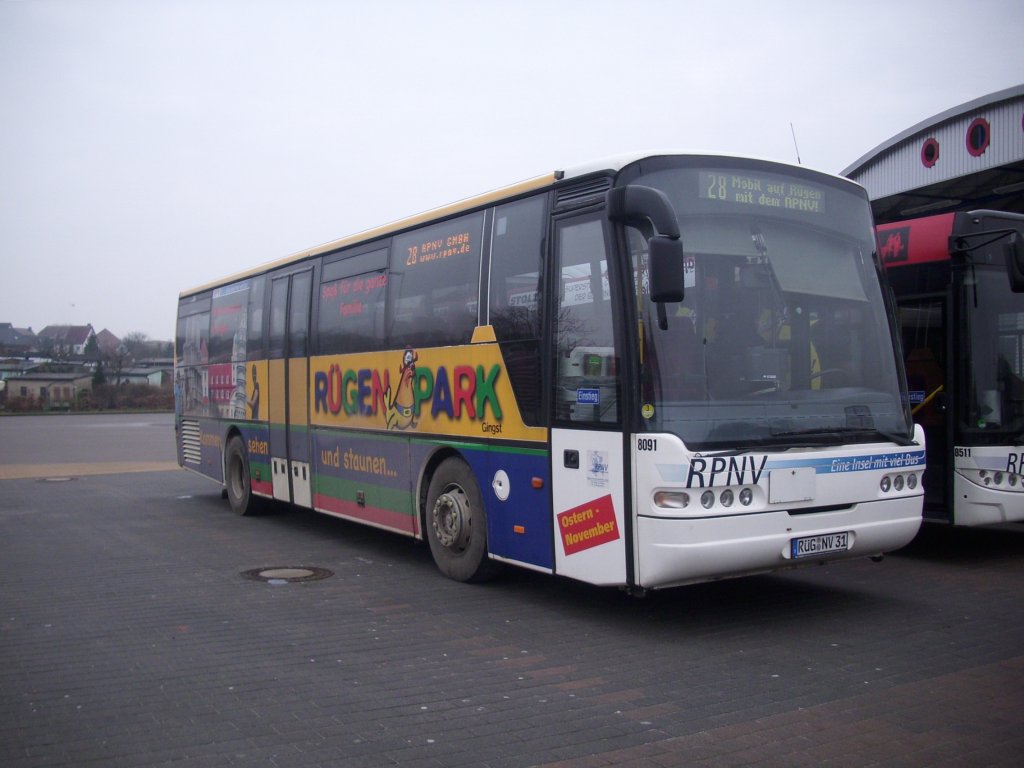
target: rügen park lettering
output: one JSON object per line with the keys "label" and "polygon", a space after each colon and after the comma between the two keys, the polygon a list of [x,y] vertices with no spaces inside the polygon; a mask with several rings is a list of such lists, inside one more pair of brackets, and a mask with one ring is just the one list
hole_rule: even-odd
{"label": "r\u00fcgen park lettering", "polygon": [[[487,431],[493,434],[500,432],[500,425],[503,415],[496,388],[501,368],[495,363],[488,372],[481,364],[474,367],[466,365],[454,366],[450,372],[446,365],[432,369],[421,366],[412,374],[410,407],[416,418],[428,407],[432,419],[443,415],[449,419],[467,418],[488,424]],[[373,416],[385,411],[388,405],[387,394],[391,389],[390,372],[373,369],[344,369],[338,365],[331,365],[327,370],[314,373],[314,411],[320,413]],[[488,412],[495,422],[487,423]]]}

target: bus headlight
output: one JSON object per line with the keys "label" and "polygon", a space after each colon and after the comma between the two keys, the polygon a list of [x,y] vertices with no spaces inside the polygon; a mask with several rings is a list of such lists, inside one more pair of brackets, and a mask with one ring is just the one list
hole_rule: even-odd
{"label": "bus headlight", "polygon": [[888,493],[891,487],[891,480],[889,476],[883,476],[880,482],[880,488],[883,493]]}
{"label": "bus headlight", "polygon": [[899,492],[903,490],[904,486],[904,477],[901,475],[896,475],[893,482],[893,487],[895,491]]}
{"label": "bus headlight", "polygon": [[743,506],[748,506],[752,503],[753,499],[753,491],[749,488],[744,488],[740,491],[739,498],[740,504]]}
{"label": "bus headlight", "polygon": [[1024,475],[1004,470],[974,469],[963,468],[957,470],[957,474],[970,482],[995,491],[1020,493],[1024,492]]}
{"label": "bus headlight", "polygon": [[733,503],[734,499],[734,494],[731,489],[727,489],[723,491],[720,497],[720,502],[722,506],[727,507],[731,507]]}
{"label": "bus headlight", "polygon": [[708,490],[704,491],[701,497],[701,502],[702,506],[706,509],[710,509],[713,507],[715,499],[713,491]]}
{"label": "bus headlight", "polygon": [[907,478],[907,488],[910,490],[915,490],[918,484],[917,474],[910,474]]}

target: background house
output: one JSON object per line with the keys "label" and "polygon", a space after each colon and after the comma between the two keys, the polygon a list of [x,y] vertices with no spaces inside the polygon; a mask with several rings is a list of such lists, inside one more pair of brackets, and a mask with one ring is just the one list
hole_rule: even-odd
{"label": "background house", "polygon": [[40,351],[55,357],[81,356],[85,354],[89,340],[95,333],[92,326],[88,324],[83,326],[63,325],[48,325],[37,334],[39,341]]}
{"label": "background house", "polygon": [[40,367],[40,363],[36,361],[21,359],[4,359],[0,361],[0,380],[6,380],[10,378],[14,378],[33,371]]}
{"label": "background house", "polygon": [[173,342],[151,341],[142,333],[129,333],[122,340],[105,328],[97,334],[91,325],[48,325],[37,334],[30,329],[19,329],[9,323],[0,323],[0,410],[23,411],[62,409],[169,409],[173,407]]}
{"label": "background house", "polygon": [[92,373],[85,370],[70,372],[31,372],[6,380],[7,398],[28,398],[35,399],[43,409],[60,408],[72,408],[77,404],[80,393],[91,390]]}
{"label": "background house", "polygon": [[102,355],[107,358],[113,358],[117,353],[118,349],[122,344],[122,340],[106,328],[96,334],[97,346]]}
{"label": "background house", "polygon": [[15,328],[11,322],[0,323],[0,356],[27,357],[35,352],[38,344],[38,338],[31,328]]}
{"label": "background house", "polygon": [[145,367],[139,366],[108,374],[107,378],[109,382],[116,385],[123,384],[147,384],[158,388],[171,379],[171,368]]}

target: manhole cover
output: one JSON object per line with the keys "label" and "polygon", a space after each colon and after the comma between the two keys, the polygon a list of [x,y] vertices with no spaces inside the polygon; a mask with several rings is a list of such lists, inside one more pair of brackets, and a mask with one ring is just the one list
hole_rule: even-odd
{"label": "manhole cover", "polygon": [[302,566],[276,566],[249,570],[240,574],[248,579],[276,584],[304,582],[325,579],[333,575],[332,571],[323,568]]}

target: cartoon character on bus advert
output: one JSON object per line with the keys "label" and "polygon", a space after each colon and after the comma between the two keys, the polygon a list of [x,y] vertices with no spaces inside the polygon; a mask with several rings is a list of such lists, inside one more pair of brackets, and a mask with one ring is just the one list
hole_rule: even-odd
{"label": "cartoon character on bus advert", "polygon": [[414,406],[415,402],[413,384],[418,356],[413,349],[407,347],[403,354],[402,361],[399,371],[399,381],[394,391],[389,387],[386,397],[387,402],[386,425],[389,430],[404,430],[408,428],[415,428],[417,424],[414,413]]}

